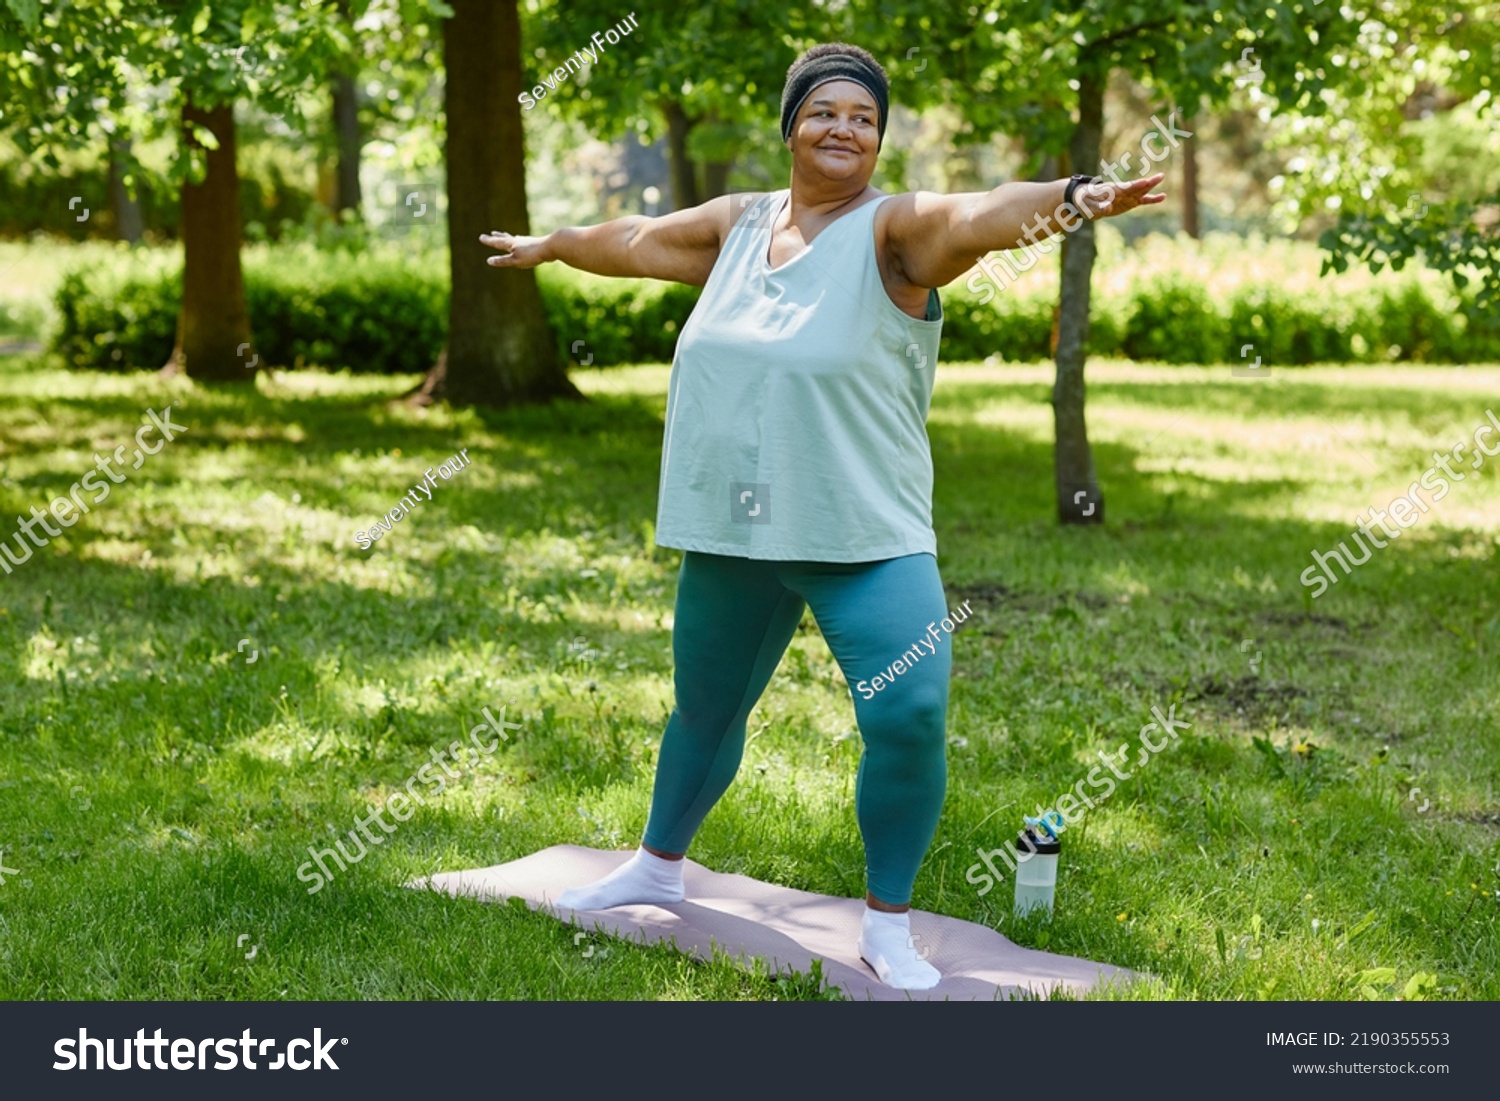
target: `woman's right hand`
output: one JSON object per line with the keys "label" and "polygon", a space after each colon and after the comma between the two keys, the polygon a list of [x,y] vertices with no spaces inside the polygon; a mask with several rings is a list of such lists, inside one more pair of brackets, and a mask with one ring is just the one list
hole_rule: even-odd
{"label": "woman's right hand", "polygon": [[532,268],[551,259],[546,253],[547,237],[516,236],[498,231],[479,236],[480,243],[499,250],[503,254],[486,258],[490,266],[506,268]]}

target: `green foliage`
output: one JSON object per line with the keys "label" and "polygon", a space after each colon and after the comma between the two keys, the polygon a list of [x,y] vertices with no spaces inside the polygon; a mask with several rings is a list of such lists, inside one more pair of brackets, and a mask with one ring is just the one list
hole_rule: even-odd
{"label": "green foliage", "polygon": [[0,338],[15,338],[33,339],[41,333],[45,320],[43,312],[33,303],[0,301]]}
{"label": "green foliage", "polygon": [[1007,361],[1033,361],[1048,358],[1054,317],[1054,302],[1045,295],[1000,294],[987,302],[973,296],[956,284],[940,291],[945,315],[940,352],[945,360],[983,359],[994,354]]}
{"label": "green foliage", "polygon": [[[1354,265],[1365,265],[1374,274],[1388,265],[1398,272],[1409,258],[1420,257],[1433,269],[1446,273],[1459,292],[1467,292],[1467,316],[1471,325],[1500,335],[1500,232],[1493,220],[1480,220],[1476,206],[1469,203],[1450,204],[1430,210],[1427,204],[1417,205],[1414,198],[1402,212],[1344,212],[1337,225],[1324,232],[1318,243],[1328,252],[1322,270],[1344,272]],[[1489,200],[1490,212],[1500,208],[1500,191]]]}
{"label": "green foliage", "polygon": [[[1500,344],[1488,330],[1471,325],[1463,308],[1455,312],[1417,281],[1346,290],[1317,284],[1312,292],[1294,292],[1275,284],[1247,283],[1216,289],[1181,277],[1161,276],[1133,283],[1124,294],[1096,295],[1091,302],[1088,348],[1091,354],[1170,363],[1239,363],[1257,356],[1268,366],[1401,361],[1441,363],[1484,362],[1500,358]],[[1050,359],[1055,297],[1044,290],[1002,294],[985,303],[957,285],[942,291],[946,316],[942,348],[944,360],[980,359],[995,355],[1008,362]]]}
{"label": "green foliage", "polygon": [[[301,120],[308,95],[347,54],[351,47],[334,3],[294,3],[287,0],[178,0],[168,3],[114,0],[110,3],[53,3],[38,13],[34,4],[15,3],[0,11],[0,134],[8,135],[23,152],[56,173],[64,151],[97,147],[102,133],[128,139],[116,150],[123,174],[139,178],[150,173],[136,157],[137,141],[168,137],[171,154],[164,174],[172,186],[203,177],[204,151],[181,139],[181,109],[188,101],[205,110],[240,100],[254,102],[286,124]],[[216,147],[216,141],[200,126],[196,135],[204,147]]]}
{"label": "green foliage", "polygon": [[[11,142],[0,140],[0,233],[0,237],[17,237],[39,232],[81,240],[87,237],[115,240],[118,232],[109,202],[108,168],[102,148],[85,149],[63,161],[61,171],[41,171],[21,157]],[[305,180],[297,178],[292,156],[266,142],[259,148],[241,145],[239,163],[241,220],[248,239],[278,239],[288,225],[299,225],[322,211]],[[151,239],[177,239],[181,217],[179,192],[161,173],[139,170],[134,173],[135,194]],[[81,198],[90,215],[80,223],[78,206],[68,206],[74,196]]]}
{"label": "green foliage", "polygon": [[1130,358],[1175,363],[1224,362],[1226,350],[1218,317],[1206,290],[1200,285],[1186,280],[1158,277],[1142,284],[1124,333],[1123,350]]}
{"label": "green foliage", "polygon": [[[435,257],[415,258],[388,251],[359,256],[302,247],[247,249],[244,279],[256,353],[264,364],[293,368],[311,365],[374,373],[420,372],[432,366],[446,339],[448,296],[446,273]],[[171,353],[180,302],[181,269],[159,254],[145,265],[133,256],[114,264],[96,264],[65,274],[54,299],[58,322],[52,348],[69,368],[158,368]],[[597,366],[671,359],[679,331],[697,300],[698,288],[650,281],[601,280],[560,268],[539,273],[545,307],[563,357]]]}
{"label": "green foliage", "polygon": [[[1374,362],[1473,362],[1500,359],[1500,337],[1471,323],[1468,307],[1452,308],[1430,286],[1410,279],[1349,288],[1313,281],[1310,291],[1261,282],[1208,284],[1185,275],[1158,275],[1094,297],[1090,321],[1089,352],[1171,363],[1239,363],[1245,345],[1268,366]],[[246,284],[256,352],[264,363],[280,367],[315,365],[377,373],[422,371],[434,361],[446,338],[447,277],[437,256],[407,256],[350,229],[352,251],[303,245],[246,249]],[[63,279],[54,301],[58,320],[53,348],[71,368],[158,367],[171,352],[179,300],[180,268],[163,253],[136,253],[112,262],[92,262]],[[604,279],[551,264],[537,271],[543,300],[561,358],[584,367],[668,361],[700,291],[694,287],[657,281]],[[1056,299],[1049,279],[1041,274],[998,295],[972,292],[960,282],[942,290],[945,316],[941,355],[948,362],[996,357],[1011,363],[1050,359]]]}
{"label": "green foliage", "polygon": [[[1266,364],[1288,364],[1322,362],[1349,362],[1355,358],[1353,334],[1361,329],[1369,333],[1375,320],[1355,310],[1350,299],[1329,294],[1312,302],[1277,285],[1266,284],[1244,288],[1231,302],[1228,314],[1228,359],[1238,360],[1247,344],[1254,348],[1245,358],[1258,355]],[[1364,346],[1386,348],[1389,341],[1366,338]],[[1419,289],[1416,296],[1426,302]]]}
{"label": "green foliage", "polygon": [[[1384,352],[1385,358],[1431,362],[1463,362],[1467,350],[1461,338],[1463,317],[1440,310],[1416,285],[1409,284],[1403,287],[1383,290],[1376,310],[1365,314],[1369,331],[1377,337],[1376,354]],[[1493,340],[1486,341],[1483,332],[1476,332],[1471,359],[1483,358],[1486,344],[1493,349]]]}
{"label": "green foliage", "polygon": [[54,300],[60,323],[52,346],[68,366],[98,368],[160,367],[167,360],[173,346],[180,295],[180,272],[114,281],[79,270],[65,275]]}
{"label": "green foliage", "polygon": [[557,339],[559,354],[569,362],[601,366],[638,362],[667,362],[673,358],[677,337],[697,301],[700,288],[648,280],[605,280],[554,265],[538,272],[547,317]]}
{"label": "green foliage", "polygon": [[[425,371],[436,359],[446,335],[447,289],[441,272],[393,254],[352,263],[347,255],[300,249],[248,249],[245,270],[246,293],[256,352],[266,364],[291,367],[313,364],[377,373]],[[67,365],[74,368],[159,367],[171,353],[180,303],[181,269],[176,267],[138,273],[132,268],[95,267],[68,273],[55,296],[59,323],[53,347]]]}
{"label": "green foliage", "polygon": [[283,365],[326,364],[377,373],[425,371],[436,360],[446,336],[447,294],[442,280],[392,259],[382,262],[362,262],[331,280],[326,272],[280,264],[247,268],[246,293],[258,352],[267,363]]}
{"label": "green foliage", "polygon": [[[668,105],[681,109],[692,128],[690,154],[696,158],[730,160],[756,129],[774,125],[779,112],[779,94],[786,70],[796,55],[793,39],[821,40],[838,26],[849,31],[850,18],[759,0],[726,0],[713,4],[643,6],[632,34],[596,53],[586,73],[565,83],[539,105],[584,120],[597,135],[611,137],[633,130],[653,140],[666,132]],[[523,86],[529,93],[546,73],[591,42],[591,35],[616,27],[631,11],[606,0],[549,0],[533,7],[526,18]]]}

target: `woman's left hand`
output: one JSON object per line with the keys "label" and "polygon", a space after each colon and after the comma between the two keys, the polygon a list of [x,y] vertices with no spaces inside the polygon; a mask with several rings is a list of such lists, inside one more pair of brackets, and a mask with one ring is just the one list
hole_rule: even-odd
{"label": "woman's left hand", "polygon": [[1165,194],[1151,194],[1149,190],[1165,178],[1162,172],[1152,176],[1117,184],[1108,179],[1078,187],[1074,194],[1074,204],[1084,216],[1094,219],[1119,215],[1144,205],[1152,205],[1165,201]]}

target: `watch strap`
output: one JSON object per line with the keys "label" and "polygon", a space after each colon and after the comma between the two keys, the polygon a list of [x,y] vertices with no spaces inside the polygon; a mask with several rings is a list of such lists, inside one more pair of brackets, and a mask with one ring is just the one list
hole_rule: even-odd
{"label": "watch strap", "polygon": [[1098,178],[1087,175],[1071,175],[1065,190],[1065,196],[1064,201],[1066,205],[1073,206],[1075,210],[1079,209],[1074,202],[1074,194],[1079,186],[1096,182]]}

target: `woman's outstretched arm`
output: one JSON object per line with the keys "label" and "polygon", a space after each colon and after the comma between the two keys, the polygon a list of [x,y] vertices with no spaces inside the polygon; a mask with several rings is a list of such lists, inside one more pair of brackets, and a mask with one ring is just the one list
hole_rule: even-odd
{"label": "woman's outstretched arm", "polygon": [[1099,183],[1076,188],[1072,208],[1064,204],[1067,179],[1044,183],[1018,182],[1003,184],[987,192],[946,195],[919,191],[896,197],[886,235],[886,250],[909,282],[919,286],[935,288],[949,283],[971,268],[977,259],[994,250],[1019,248],[1076,227],[1082,220],[1118,215],[1139,206],[1164,202],[1165,195],[1149,193],[1165,176],[1158,174],[1121,184]]}
{"label": "woman's outstretched arm", "polygon": [[541,237],[513,235],[499,231],[479,237],[482,244],[500,250],[502,254],[488,259],[489,265],[502,268],[530,268],[549,261],[559,261],[571,267],[606,276],[652,278],[703,286],[706,282],[729,230],[734,210],[744,202],[726,194],[695,207],[658,217],[628,216],[590,227],[565,227]]}

